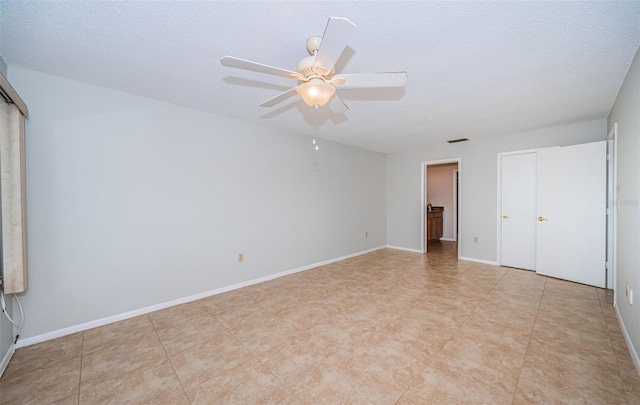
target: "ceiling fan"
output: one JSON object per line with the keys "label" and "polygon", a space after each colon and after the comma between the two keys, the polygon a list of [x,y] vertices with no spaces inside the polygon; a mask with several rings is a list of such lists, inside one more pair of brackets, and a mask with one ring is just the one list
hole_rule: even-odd
{"label": "ceiling fan", "polygon": [[338,74],[334,71],[335,63],[343,52],[357,27],[348,18],[330,17],[322,37],[310,37],[305,44],[310,56],[306,57],[300,61],[296,72],[230,56],[223,57],[220,61],[223,66],[247,70],[290,78],[301,82],[296,86],[260,104],[261,107],[272,107],[297,93],[307,105],[317,108],[328,103],[331,110],[338,114],[345,112],[348,108],[336,93],[336,86],[347,88],[368,87],[401,87],[407,79],[407,72],[396,72],[353,74]]}

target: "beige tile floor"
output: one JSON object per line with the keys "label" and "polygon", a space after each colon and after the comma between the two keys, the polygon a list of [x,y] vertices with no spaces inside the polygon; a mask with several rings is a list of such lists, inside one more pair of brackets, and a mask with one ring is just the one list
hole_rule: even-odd
{"label": "beige tile floor", "polygon": [[548,278],[526,271],[455,260],[455,243],[440,243],[424,255],[386,249],[344,261],[17,350],[0,383],[0,403],[5,404],[341,404],[565,404],[640,404],[640,379],[634,367],[612,307],[612,296],[608,291]]}

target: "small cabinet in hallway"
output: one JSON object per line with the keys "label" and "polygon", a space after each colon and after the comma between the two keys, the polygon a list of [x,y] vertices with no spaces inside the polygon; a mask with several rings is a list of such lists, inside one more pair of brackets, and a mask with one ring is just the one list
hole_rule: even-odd
{"label": "small cabinet in hallway", "polygon": [[427,233],[427,243],[435,242],[440,239],[443,235],[443,217],[444,207],[432,207],[431,211],[427,213],[426,225]]}

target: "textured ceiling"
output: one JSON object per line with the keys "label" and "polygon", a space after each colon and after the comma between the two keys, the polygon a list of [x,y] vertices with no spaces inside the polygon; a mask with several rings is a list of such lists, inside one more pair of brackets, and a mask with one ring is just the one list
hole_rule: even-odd
{"label": "textured ceiling", "polygon": [[[447,139],[466,137],[473,139],[607,116],[640,43],[640,1],[577,2],[531,2],[271,1],[255,2],[233,1],[1,1],[0,53],[9,64],[190,107],[381,152],[390,152],[440,143]],[[351,110],[337,116],[324,107],[316,111],[294,96],[269,110],[257,105],[297,83],[285,78],[221,67],[219,58],[230,55],[292,70],[306,54],[305,43],[308,36],[321,35],[329,16],[347,17],[359,27],[336,66],[339,73],[408,71],[408,80],[403,88],[337,90]]]}

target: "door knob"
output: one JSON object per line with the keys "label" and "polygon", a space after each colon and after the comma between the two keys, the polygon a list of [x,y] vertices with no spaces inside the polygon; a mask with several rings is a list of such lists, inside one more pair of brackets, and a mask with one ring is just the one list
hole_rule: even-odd
{"label": "door knob", "polygon": [[503,219],[508,219],[508,216],[507,215],[503,215],[502,218]]}
{"label": "door knob", "polygon": [[539,216],[538,219],[538,221],[542,222],[543,221],[547,221],[547,219],[541,216]]}

